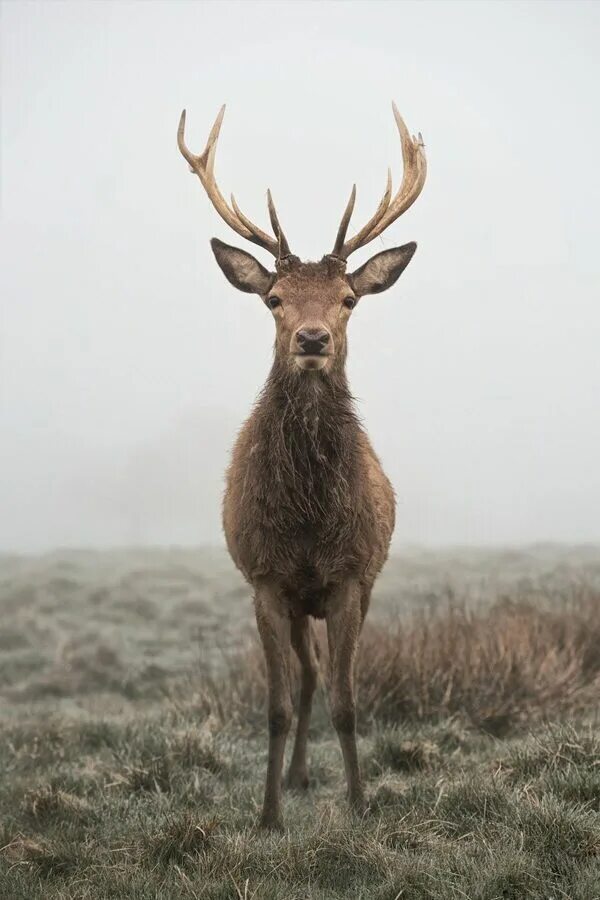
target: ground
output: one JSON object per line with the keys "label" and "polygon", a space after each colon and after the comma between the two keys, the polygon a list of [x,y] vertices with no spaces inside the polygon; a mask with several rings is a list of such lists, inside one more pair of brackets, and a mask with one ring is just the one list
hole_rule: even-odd
{"label": "ground", "polygon": [[253,898],[271,900],[514,898],[600,899],[600,548],[537,547],[520,550],[405,551],[391,559],[374,600],[358,666],[360,747],[370,809],[354,819],[345,805],[341,758],[326,706],[326,651],[322,648],[323,682],[317,697],[310,747],[311,785],[307,793],[285,795],[285,832],[266,835],[257,828],[266,758],[264,670],[254,636],[250,593],[220,550],[79,551],[0,559],[0,897],[15,900],[95,898]]}

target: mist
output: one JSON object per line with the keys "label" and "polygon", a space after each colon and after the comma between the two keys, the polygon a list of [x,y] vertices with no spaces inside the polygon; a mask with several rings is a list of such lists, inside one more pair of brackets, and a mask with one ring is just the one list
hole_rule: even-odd
{"label": "mist", "polygon": [[209,251],[211,236],[242,245],[217,215],[176,149],[179,111],[188,108],[187,144],[200,153],[221,103],[228,103],[215,170],[226,197],[232,190],[245,213],[266,228],[266,189],[270,186],[294,253],[314,259],[329,251],[353,181],[359,187],[353,230],[369,219],[382,194],[388,164],[398,185],[403,167],[390,105],[393,98],[412,132],[423,131],[429,163],[428,183],[416,204],[377,241],[355,254],[354,268],[376,251],[416,239],[419,250],[398,284],[386,294],[364,298],[350,322],[349,378],[362,418],[398,496],[396,544],[481,544],[600,541],[600,361],[600,263],[598,237],[600,130],[600,4],[582,2],[188,3],[3,2],[1,10],[1,170],[0,551],[36,551],[58,546],[221,543],[220,500],[229,449],[267,374],[272,360],[273,322],[257,297],[238,293],[227,283]]}

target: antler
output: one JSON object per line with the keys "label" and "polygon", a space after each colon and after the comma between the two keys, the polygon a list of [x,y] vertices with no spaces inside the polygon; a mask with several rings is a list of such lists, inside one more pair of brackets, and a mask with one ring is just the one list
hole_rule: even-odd
{"label": "antler", "polygon": [[384,230],[413,204],[421,192],[426,179],[427,166],[422,135],[418,133],[418,137],[411,137],[395,103],[391,103],[401,142],[403,161],[403,177],[400,187],[391,203],[391,173],[389,169],[386,190],[375,213],[362,229],[349,240],[345,241],[346,234],[354,206],[356,191],[355,185],[340,224],[332,255],[345,259],[358,248],[365,245],[381,234]]}
{"label": "antler", "polygon": [[262,247],[278,259],[290,255],[290,248],[280,225],[270,192],[267,191],[268,207],[275,238],[268,235],[243,214],[232,195],[231,199],[232,207],[227,204],[217,184],[214,174],[214,164],[218,139],[225,111],[225,104],[220,110],[209,135],[205,149],[200,156],[192,155],[185,142],[186,109],[182,110],[177,136],[179,150],[188,163],[191,171],[197,174],[205,190],[215,209],[229,226],[244,238]]}

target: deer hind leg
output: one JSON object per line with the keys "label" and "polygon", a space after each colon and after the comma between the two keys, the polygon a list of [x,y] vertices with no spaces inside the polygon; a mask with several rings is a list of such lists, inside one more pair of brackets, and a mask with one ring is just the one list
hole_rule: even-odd
{"label": "deer hind leg", "polygon": [[281,802],[281,785],[285,746],[292,719],[292,709],[290,691],[290,655],[291,621],[276,591],[269,587],[261,586],[256,593],[255,603],[256,619],[266,659],[268,686],[268,715],[269,743],[267,771],[261,825],[270,828],[283,828]]}
{"label": "deer hind leg", "polygon": [[354,675],[356,655],[362,622],[361,599],[361,591],[359,583],[353,580],[341,586],[330,599],[326,615],[331,670],[330,689],[330,703],[332,720],[340,742],[343,757],[350,804],[356,810],[360,811],[364,809],[365,803],[364,791],[359,768],[356,738],[356,709]]}
{"label": "deer hind leg", "polygon": [[287,783],[288,787],[299,789],[307,789],[309,782],[306,757],[308,734],[313,696],[317,684],[319,668],[308,615],[301,618],[293,620],[291,627],[291,643],[300,661],[301,667],[301,685],[297,728],[293,751],[287,777]]}

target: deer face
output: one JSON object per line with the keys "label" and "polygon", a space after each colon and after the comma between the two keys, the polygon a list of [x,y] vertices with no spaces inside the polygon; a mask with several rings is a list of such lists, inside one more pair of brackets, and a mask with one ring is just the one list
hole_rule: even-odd
{"label": "deer face", "polygon": [[386,189],[373,217],[347,241],[346,235],[354,207],[356,191],[354,187],[339,227],[333,250],[318,263],[303,263],[292,254],[278,219],[271,195],[267,192],[268,206],[274,238],[261,230],[239,208],[233,196],[229,206],[217,185],[214,174],[215,153],[225,108],[221,108],[202,154],[195,157],[185,144],[185,109],[181,117],[178,132],[178,145],[192,172],[198,176],[212,203],[226,223],[241,236],[270,252],[276,259],[275,271],[269,271],[249,253],[226,244],[215,238],[211,243],[217,262],[229,281],[240,290],[259,295],[272,312],[276,326],[276,356],[297,372],[328,371],[343,365],[346,354],[346,327],[353,308],[362,295],[382,292],[394,284],[414,254],[417,244],[412,243],[378,253],[352,274],[346,273],[346,261],[351,253],[373,240],[410,207],[422,191],[427,170],[422,137],[411,137],[394,104],[394,115],[400,138],[404,168],[403,179],[393,200],[391,194],[391,175],[389,171]]}
{"label": "deer face", "polygon": [[345,358],[346,336],[346,325],[357,299],[348,281],[343,274],[324,264],[298,264],[286,275],[276,278],[265,299],[267,306],[271,309],[276,325],[276,355],[281,359],[286,359],[290,366],[300,371],[326,370]]}
{"label": "deer face", "polygon": [[294,370],[307,372],[333,369],[343,366],[346,356],[346,327],[353,310],[362,295],[384,291],[397,280],[415,252],[416,244],[412,243],[377,254],[353,274],[345,274],[345,261],[331,255],[324,257],[320,263],[303,263],[291,254],[278,263],[277,272],[269,272],[250,254],[213,238],[211,243],[217,262],[228,279],[238,290],[259,294],[273,315],[276,328],[275,356]]}

